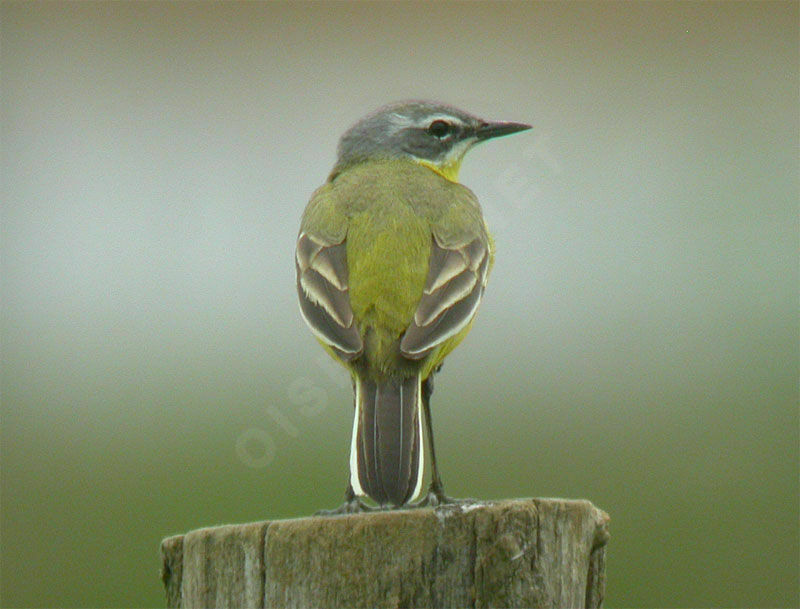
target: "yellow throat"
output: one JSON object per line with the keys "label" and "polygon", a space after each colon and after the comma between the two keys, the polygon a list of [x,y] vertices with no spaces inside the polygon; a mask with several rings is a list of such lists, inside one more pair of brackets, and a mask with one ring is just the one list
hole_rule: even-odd
{"label": "yellow throat", "polygon": [[477,140],[471,139],[462,142],[452,148],[448,153],[446,157],[439,162],[413,157],[416,162],[429,168],[446,179],[452,182],[458,182],[458,174],[464,157],[466,153]]}

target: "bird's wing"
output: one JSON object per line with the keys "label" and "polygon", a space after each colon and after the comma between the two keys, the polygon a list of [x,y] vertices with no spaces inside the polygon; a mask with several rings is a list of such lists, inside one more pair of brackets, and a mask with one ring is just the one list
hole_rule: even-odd
{"label": "bird's wing", "polygon": [[459,247],[443,247],[434,235],[426,284],[412,321],[400,343],[401,354],[410,359],[421,359],[430,353],[433,349],[465,328],[474,316],[485,287],[490,263],[489,241],[485,236],[479,236]]}
{"label": "bird's wing", "polygon": [[355,324],[349,298],[348,271],[346,253],[346,242],[330,243],[323,239],[302,231],[298,238],[296,248],[296,281],[301,311],[306,322],[318,338],[335,349],[338,355],[348,361],[358,356],[363,349],[363,343]]}

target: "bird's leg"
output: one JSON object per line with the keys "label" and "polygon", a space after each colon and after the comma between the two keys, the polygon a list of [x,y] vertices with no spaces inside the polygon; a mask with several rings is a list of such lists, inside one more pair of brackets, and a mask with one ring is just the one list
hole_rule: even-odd
{"label": "bird's leg", "polygon": [[373,508],[367,505],[356,496],[350,483],[348,484],[345,494],[345,502],[339,507],[329,510],[319,510],[313,515],[318,516],[331,516],[347,514],[352,514],[364,512],[374,511],[379,508]]}
{"label": "bird's leg", "polygon": [[444,494],[444,489],[438,469],[435,450],[432,421],[430,413],[430,398],[433,392],[433,373],[422,383],[422,393],[421,400],[423,408],[431,456],[432,472],[432,477],[429,489],[428,495],[423,501],[434,506],[444,503],[449,503],[453,501]]}
{"label": "bird's leg", "polygon": [[430,398],[433,392],[433,375],[441,369],[441,364],[436,369],[422,384],[421,392],[422,390],[421,400],[425,419],[431,457],[432,471],[432,477],[428,493],[425,497],[412,507],[434,507],[447,504],[469,503],[474,501],[469,499],[463,500],[450,497],[445,494],[443,485],[437,464],[435,450],[433,434],[432,421],[430,411]]}

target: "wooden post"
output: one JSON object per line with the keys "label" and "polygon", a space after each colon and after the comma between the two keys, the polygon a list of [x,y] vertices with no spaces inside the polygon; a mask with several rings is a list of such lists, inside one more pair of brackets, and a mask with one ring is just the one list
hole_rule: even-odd
{"label": "wooden post", "polygon": [[325,517],[315,517],[206,528],[165,539],[161,545],[163,579],[169,608],[245,607],[259,608],[450,607],[602,607],[605,579],[605,544],[608,538],[607,515],[585,500],[525,499]]}

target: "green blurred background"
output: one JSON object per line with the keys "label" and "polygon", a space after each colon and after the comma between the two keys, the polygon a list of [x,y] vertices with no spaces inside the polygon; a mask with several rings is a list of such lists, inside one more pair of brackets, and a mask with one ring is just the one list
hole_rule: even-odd
{"label": "green blurred background", "polygon": [[611,514],[607,607],[797,606],[798,591],[798,3],[296,4],[2,3],[2,105],[2,605],[7,606],[163,606],[158,551],[160,538],[206,525],[305,515],[340,503],[347,478],[351,401],[347,376],[330,363],[301,321],[294,293],[293,246],[301,210],[332,165],[338,137],[353,121],[387,101],[418,97],[445,101],[490,118],[532,122],[534,131],[481,146],[468,156],[460,176],[480,197],[497,242],[497,261],[475,329],[438,377],[433,406],[440,463],[449,493],[484,498],[555,496],[588,498]]}

